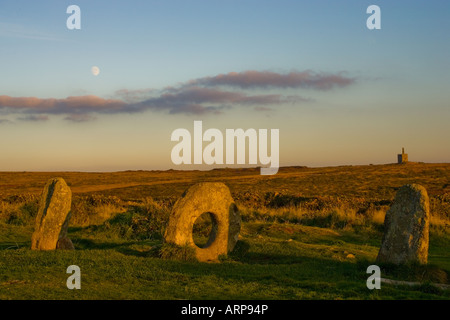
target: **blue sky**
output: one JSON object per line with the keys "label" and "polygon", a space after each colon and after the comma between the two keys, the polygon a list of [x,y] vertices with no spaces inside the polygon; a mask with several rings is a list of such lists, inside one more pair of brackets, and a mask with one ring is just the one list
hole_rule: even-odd
{"label": "blue sky", "polygon": [[[280,128],[280,164],[285,165],[303,165],[314,166],[395,162],[396,153],[404,146],[412,161],[450,162],[449,127],[450,42],[448,38],[450,2],[442,1],[171,1],[1,1],[0,5],[0,96],[8,97],[0,107],[0,141],[3,151],[0,160],[0,170],[91,170],[160,169],[177,168],[170,162],[170,133],[177,128],[192,128],[193,120],[203,120],[206,127],[227,128]],[[235,83],[250,71],[256,72],[253,81],[263,75],[284,77],[293,72],[329,84],[329,90],[312,85],[285,86],[279,83],[265,87],[244,88]],[[214,106],[194,99],[198,108],[181,104],[180,98],[192,97],[191,83],[201,84],[203,91],[225,91],[234,97],[225,101],[214,100]],[[87,105],[87,111],[70,112],[66,98],[94,96],[99,99],[119,101],[119,105],[106,103],[105,108],[117,108],[115,112]],[[24,98],[61,99],[63,107],[50,112],[44,108],[49,99],[37,107],[20,106]],[[371,3],[381,7],[381,30],[368,30],[366,9]],[[68,30],[66,7],[76,3],[81,9],[81,30]],[[234,84],[223,87],[209,81],[220,75],[228,75],[233,72],[239,76],[229,78]],[[94,77],[90,71],[92,66],[100,67],[100,74]],[[169,87],[177,89],[170,100],[166,100]],[[264,95],[280,96],[273,104]],[[253,100],[251,104],[235,102],[247,99]],[[292,102],[286,102],[288,97],[298,97]],[[142,110],[136,103],[146,104]]]}

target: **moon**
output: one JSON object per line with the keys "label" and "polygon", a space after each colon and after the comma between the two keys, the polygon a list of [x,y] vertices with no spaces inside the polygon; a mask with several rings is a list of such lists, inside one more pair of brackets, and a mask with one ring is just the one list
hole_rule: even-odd
{"label": "moon", "polygon": [[93,66],[91,69],[91,73],[95,76],[99,75],[100,71],[100,70],[97,66]]}

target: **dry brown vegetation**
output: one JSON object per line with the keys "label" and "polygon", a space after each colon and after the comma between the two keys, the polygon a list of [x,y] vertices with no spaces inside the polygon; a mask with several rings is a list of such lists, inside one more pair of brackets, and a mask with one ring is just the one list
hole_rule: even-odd
{"label": "dry brown vegetation", "polygon": [[343,228],[347,226],[365,224],[367,219],[376,224],[382,224],[385,212],[392,202],[398,187],[408,183],[419,183],[427,189],[430,199],[433,224],[445,228],[449,227],[450,203],[450,164],[426,164],[412,163],[404,165],[392,164],[384,165],[327,167],[323,168],[291,167],[280,168],[278,175],[270,176],[260,176],[258,168],[238,169],[217,169],[209,171],[131,171],[107,173],[61,172],[0,172],[0,217],[12,223],[19,224],[36,210],[39,195],[47,180],[56,176],[63,177],[73,191],[72,226],[100,225],[119,213],[123,213],[130,209],[150,212],[156,208],[168,211],[173,203],[189,186],[202,181],[221,181],[227,184],[241,209],[244,220],[264,220],[298,222],[305,224]]}

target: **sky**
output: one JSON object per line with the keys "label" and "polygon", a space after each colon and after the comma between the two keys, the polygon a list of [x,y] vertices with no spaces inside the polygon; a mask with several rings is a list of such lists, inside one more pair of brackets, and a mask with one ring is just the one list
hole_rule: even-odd
{"label": "sky", "polygon": [[[194,120],[202,120],[204,129],[279,129],[279,160],[281,166],[326,166],[394,163],[403,146],[411,161],[442,163],[450,161],[450,61],[449,57],[450,1],[390,1],[208,0],[120,1],[44,0],[40,1],[0,0],[0,171],[102,171],[188,169],[212,169],[207,165],[174,165],[171,159],[171,150],[177,144],[171,140],[171,133],[180,127],[193,131]],[[370,5],[379,5],[381,12],[381,30],[368,30],[366,20],[371,16],[366,11]],[[68,30],[66,23],[71,14],[66,12],[69,5],[78,5],[81,11],[81,29]],[[97,76],[91,72],[94,65],[101,71]]]}

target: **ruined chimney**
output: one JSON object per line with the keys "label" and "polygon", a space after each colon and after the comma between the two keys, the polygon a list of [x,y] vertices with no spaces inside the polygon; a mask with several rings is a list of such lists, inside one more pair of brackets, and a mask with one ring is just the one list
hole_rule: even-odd
{"label": "ruined chimney", "polygon": [[400,154],[398,154],[398,164],[403,164],[408,162],[408,153],[407,155],[404,151],[404,147],[402,147],[402,153]]}

